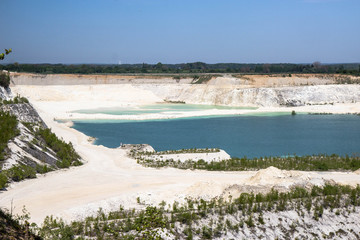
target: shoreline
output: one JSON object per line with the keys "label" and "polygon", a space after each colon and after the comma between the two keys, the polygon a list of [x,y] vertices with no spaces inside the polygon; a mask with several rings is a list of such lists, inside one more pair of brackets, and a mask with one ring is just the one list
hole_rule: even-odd
{"label": "shoreline", "polygon": [[277,109],[273,109],[275,110],[264,111],[236,113],[214,113],[216,112],[208,113],[204,113],[184,114],[179,116],[156,114],[138,116],[140,115],[124,115],[92,114],[85,114],[89,116],[81,115],[77,116],[71,116],[64,118],[54,118],[55,121],[63,122],[71,124],[72,121],[90,121],[118,122],[125,121],[123,122],[132,121],[153,121],[160,120],[183,119],[192,119],[205,118],[228,117],[251,116],[270,116],[287,115],[291,115],[292,111],[295,111],[296,114],[307,115],[305,114],[314,115],[360,115],[360,112],[355,111],[353,112],[337,112],[315,111],[310,112],[306,111],[302,111],[288,110],[281,111]]}

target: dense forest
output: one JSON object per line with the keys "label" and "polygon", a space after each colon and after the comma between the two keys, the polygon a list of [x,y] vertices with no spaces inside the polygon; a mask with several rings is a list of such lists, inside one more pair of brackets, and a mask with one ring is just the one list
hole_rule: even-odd
{"label": "dense forest", "polygon": [[119,64],[115,65],[107,64],[31,64],[22,64],[16,63],[4,65],[0,65],[0,70],[5,70],[17,72],[24,72],[48,74],[126,74],[169,74],[208,73],[233,73],[256,74],[283,73],[332,73],[345,74],[360,75],[360,63],[342,64],[322,64],[319,62],[315,62],[311,64],[292,64],[288,63],[268,64],[252,64],[230,63],[225,63],[209,64],[201,62],[174,64],[164,64],[160,63],[154,64],[148,64],[144,63],[140,64]]}

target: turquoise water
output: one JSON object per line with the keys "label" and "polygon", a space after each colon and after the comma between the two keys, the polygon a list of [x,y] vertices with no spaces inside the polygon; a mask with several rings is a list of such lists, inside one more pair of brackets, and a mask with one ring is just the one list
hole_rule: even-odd
{"label": "turquoise water", "polygon": [[360,117],[353,115],[310,115],[304,114],[292,116],[283,114],[259,116],[255,115],[180,119],[148,121],[74,121],[74,128],[86,134],[97,138],[96,144],[100,144],[109,147],[118,147],[120,143],[148,143],[159,151],[172,149],[217,147],[226,150],[231,156],[240,157],[280,156],[296,154],[301,155],[325,153],[330,154],[334,153],[342,155],[360,153]]}
{"label": "turquoise water", "polygon": [[185,104],[156,104],[152,105],[148,105],[133,107],[124,107],[108,108],[86,109],[73,111],[77,113],[90,114],[94,114],[98,113],[112,115],[137,115],[154,113],[177,112],[186,112],[204,110],[212,110],[216,109],[221,110],[233,110],[246,109],[253,110],[258,108],[250,107],[233,107],[223,106],[207,105]]}

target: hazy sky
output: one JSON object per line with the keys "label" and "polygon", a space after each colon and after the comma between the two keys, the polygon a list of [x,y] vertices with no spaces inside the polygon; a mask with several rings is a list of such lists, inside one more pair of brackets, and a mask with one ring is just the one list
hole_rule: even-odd
{"label": "hazy sky", "polygon": [[325,63],[352,62],[360,62],[360,0],[148,0],[0,0],[0,49],[12,47],[14,52],[2,63],[12,62],[27,63],[126,63],[176,63],[200,61],[209,63],[226,62],[249,63],[273,63],[277,62],[308,63],[319,61]]}

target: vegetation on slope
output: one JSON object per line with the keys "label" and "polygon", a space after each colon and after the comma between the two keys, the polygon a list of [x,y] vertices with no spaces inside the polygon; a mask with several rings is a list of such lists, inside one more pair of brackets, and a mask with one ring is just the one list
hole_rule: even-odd
{"label": "vegetation on slope", "polygon": [[3,104],[7,105],[10,104],[14,104],[29,103],[28,99],[24,97],[22,97],[18,95],[19,96],[14,97],[14,99],[10,100],[4,100],[0,99],[0,107]]}
{"label": "vegetation on slope", "polygon": [[23,224],[20,220],[20,219],[13,216],[9,213],[0,208],[0,239],[28,240],[40,240],[41,238],[30,231],[30,227],[28,222],[25,220]]}
{"label": "vegetation on slope", "polygon": [[0,161],[4,160],[5,154],[5,149],[7,146],[8,141],[13,138],[19,134],[19,130],[17,129],[17,125],[18,123],[16,117],[11,115],[8,113],[1,111],[0,112],[0,157]]}
{"label": "vegetation on slope", "polygon": [[56,154],[56,156],[61,160],[57,162],[57,166],[60,168],[67,168],[71,166],[78,166],[82,164],[80,160],[80,156],[78,155],[73,147],[71,142],[67,143],[59,138],[47,128],[39,128],[37,132],[36,131],[36,136],[39,137],[45,141],[46,147],[48,147],[52,149]]}
{"label": "vegetation on slope", "polygon": [[[246,229],[256,232],[255,227],[264,228],[267,224],[263,214],[270,212],[296,211],[298,219],[308,215],[316,222],[324,216],[327,210],[338,215],[346,215],[348,211],[356,211],[355,207],[360,206],[360,187],[353,188],[349,186],[333,185],[328,184],[322,187],[314,186],[310,190],[300,187],[295,187],[288,192],[279,192],[273,189],[266,194],[242,193],[239,197],[226,201],[222,198],[218,198],[208,201],[201,199],[187,199],[186,203],[182,205],[176,202],[166,208],[166,202],[161,203],[160,207],[148,206],[143,210],[124,210],[121,206],[118,211],[106,213],[100,209],[97,216],[89,217],[82,221],[75,221],[67,224],[61,219],[50,217],[46,218],[42,227],[38,229],[39,235],[46,239],[60,239],[65,237],[69,239],[84,239],[88,238],[105,239],[161,239],[163,234],[167,234],[177,239],[191,239],[195,238],[210,239],[223,236],[227,231],[236,234]],[[295,228],[289,230],[285,228],[278,230],[290,238],[300,225],[293,221]],[[343,233],[340,231],[329,234],[333,236]],[[305,233],[308,231],[305,225]]]}
{"label": "vegetation on slope", "polygon": [[213,77],[217,77],[221,75],[195,75],[193,78],[193,79],[192,83],[195,84],[201,84],[206,83],[212,79]]}
{"label": "vegetation on slope", "polygon": [[[0,164],[5,159],[6,155],[6,151],[7,145],[9,141],[10,140],[19,134],[19,130],[17,129],[17,125],[18,123],[16,117],[2,111],[0,111],[0,160]],[[7,179],[6,175],[4,175],[0,170],[0,189],[4,188],[8,180]]]}
{"label": "vegetation on slope", "polygon": [[[71,143],[67,143],[56,136],[50,129],[37,126],[35,131],[34,124],[30,123],[23,123],[33,134],[35,138],[29,143],[30,147],[35,148],[34,145],[43,150],[48,152],[48,148],[55,153],[57,158],[56,165],[52,166],[48,166],[48,164],[40,164],[36,163],[28,165],[24,163],[28,160],[24,156],[23,162],[12,166],[11,168],[4,170],[0,170],[0,189],[3,189],[9,181],[21,181],[30,178],[36,178],[36,174],[38,173],[42,174],[56,169],[57,168],[67,168],[71,166],[76,166],[81,165],[80,156],[75,151]],[[0,111],[0,163],[6,158],[5,154],[8,142],[19,134],[19,129],[17,128],[18,122],[16,117],[4,112]]]}
{"label": "vegetation on slope", "polygon": [[183,169],[199,169],[213,171],[243,171],[264,169],[272,166],[284,170],[318,171],[326,171],[331,170],[338,171],[349,170],[353,171],[360,168],[360,156],[340,156],[335,154],[329,155],[294,156],[282,157],[264,157],[251,159],[243,158],[232,158],[228,160],[216,161],[208,163],[203,160],[195,161],[191,161],[189,160],[184,162],[171,160],[161,161],[156,161],[152,159],[147,159],[145,155],[133,155],[136,159],[138,163],[144,166],[149,167],[161,168],[162,167],[171,167]]}

